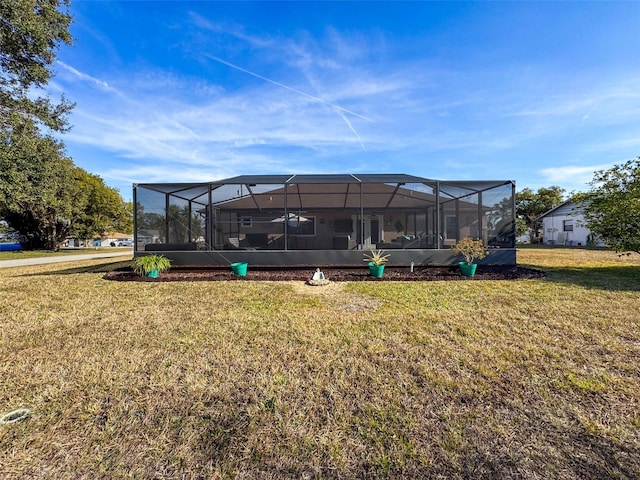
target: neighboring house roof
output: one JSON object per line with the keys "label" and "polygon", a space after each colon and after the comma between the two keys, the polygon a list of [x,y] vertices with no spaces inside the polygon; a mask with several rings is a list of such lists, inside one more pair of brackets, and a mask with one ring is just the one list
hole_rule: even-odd
{"label": "neighboring house roof", "polygon": [[537,221],[549,216],[562,216],[580,214],[582,213],[583,205],[582,203],[579,203],[572,200],[568,200],[552,208],[546,212],[538,216],[535,220]]}
{"label": "neighboring house roof", "polygon": [[104,232],[101,238],[103,239],[122,238],[132,238],[134,234],[130,233],[109,232]]}
{"label": "neighboring house roof", "polygon": [[143,236],[148,237],[152,237],[159,236],[159,230],[149,229],[142,229],[137,232],[138,237],[142,237]]}

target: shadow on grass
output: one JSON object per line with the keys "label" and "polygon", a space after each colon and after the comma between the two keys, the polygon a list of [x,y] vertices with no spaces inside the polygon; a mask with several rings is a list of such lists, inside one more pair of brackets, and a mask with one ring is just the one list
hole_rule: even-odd
{"label": "shadow on grass", "polygon": [[636,266],[612,266],[608,267],[563,267],[559,268],[549,267],[544,268],[546,274],[546,281],[568,284],[578,285],[587,288],[614,291],[640,291],[640,267]]}
{"label": "shadow on grass", "polygon": [[57,275],[86,274],[106,273],[116,269],[129,267],[131,265],[131,261],[127,260],[128,261],[119,261],[94,265],[90,265],[79,267],[69,268],[57,270],[27,274],[21,275],[28,277],[48,276]]}
{"label": "shadow on grass", "polygon": [[[574,427],[556,426],[544,421],[542,432],[539,426],[531,427],[529,439],[536,439],[540,443],[537,447],[528,445],[527,451],[533,454],[535,462],[531,463],[531,458],[520,458],[523,436],[512,440],[511,446],[489,438],[482,439],[483,431],[461,451],[461,467],[464,478],[513,478],[509,473],[526,471],[528,478],[552,478],[547,473],[561,467],[565,472],[564,478],[601,479],[621,478],[628,479],[636,478],[640,467],[638,448],[632,445],[625,445],[603,436],[599,436],[588,433],[578,426]],[[543,457],[551,449],[558,455],[547,460]],[[541,447],[545,443],[549,444],[547,448]]]}

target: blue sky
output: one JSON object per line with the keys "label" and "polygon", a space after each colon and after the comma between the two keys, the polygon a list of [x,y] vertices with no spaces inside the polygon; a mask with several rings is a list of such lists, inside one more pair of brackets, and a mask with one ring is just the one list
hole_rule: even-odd
{"label": "blue sky", "polygon": [[55,66],[56,74],[49,87],[53,96],[63,93],[77,105],[70,119],[73,129],[62,138],[76,164],[99,176],[130,200],[132,183],[215,180],[241,174],[280,173],[405,173],[439,179],[514,179],[518,188],[560,185],[568,190],[585,191],[595,171],[640,156],[640,2],[143,2],[76,1],[72,5],[74,46],[61,48]]}

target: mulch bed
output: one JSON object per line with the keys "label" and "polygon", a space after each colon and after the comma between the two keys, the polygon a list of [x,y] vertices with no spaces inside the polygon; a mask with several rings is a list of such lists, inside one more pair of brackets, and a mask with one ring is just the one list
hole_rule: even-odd
{"label": "mulch bed", "polygon": [[[366,268],[358,267],[322,267],[325,278],[331,281],[345,282],[360,281],[410,281],[513,280],[541,278],[545,276],[543,271],[517,266],[478,266],[475,277],[466,277],[461,274],[457,266],[450,267],[416,267],[412,273],[408,267],[385,267],[383,278],[376,278],[371,276]],[[155,279],[139,276],[128,268],[114,270],[105,274],[104,279],[119,281],[158,282],[193,281],[249,281],[253,280],[262,281],[307,281],[312,278],[315,268],[307,267],[249,267],[246,277],[235,276],[228,267],[213,267],[183,266],[173,268],[168,272],[163,272],[160,277]]]}

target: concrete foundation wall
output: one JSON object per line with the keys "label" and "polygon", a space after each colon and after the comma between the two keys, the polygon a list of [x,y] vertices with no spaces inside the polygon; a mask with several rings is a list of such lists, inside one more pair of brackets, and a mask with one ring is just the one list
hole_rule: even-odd
{"label": "concrete foundation wall", "polygon": [[[245,262],[255,266],[299,266],[364,265],[363,256],[365,250],[224,250],[222,251],[167,251],[157,252],[172,260],[173,265],[221,266],[236,262]],[[456,256],[450,249],[398,249],[384,252],[390,254],[388,265],[407,266],[412,262],[416,265],[433,266],[443,266],[454,265],[461,261],[463,257]],[[492,265],[516,265],[516,249],[505,248],[503,249],[491,249],[488,256],[476,262],[479,264]],[[136,252],[134,256],[141,256],[150,254],[155,252]]]}

